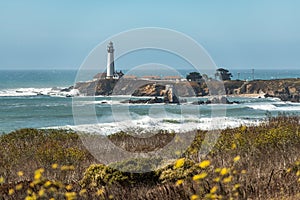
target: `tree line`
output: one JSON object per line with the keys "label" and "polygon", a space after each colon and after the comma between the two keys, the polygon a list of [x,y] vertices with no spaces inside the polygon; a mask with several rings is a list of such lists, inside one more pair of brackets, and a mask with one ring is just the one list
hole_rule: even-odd
{"label": "tree line", "polygon": [[[216,80],[223,80],[223,81],[227,80],[231,80],[232,75],[229,71],[229,70],[222,68],[218,68],[215,73],[214,75]],[[204,78],[204,80],[208,80],[209,79],[208,75],[204,74],[202,75],[198,72],[190,72],[186,77],[187,80],[190,81],[201,82]]]}

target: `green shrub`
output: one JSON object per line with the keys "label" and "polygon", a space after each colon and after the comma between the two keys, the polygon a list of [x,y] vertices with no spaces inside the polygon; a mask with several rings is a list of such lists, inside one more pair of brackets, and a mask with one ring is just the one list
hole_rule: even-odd
{"label": "green shrub", "polygon": [[114,183],[123,183],[129,179],[129,176],[116,169],[110,167],[102,164],[92,164],[85,172],[83,178],[79,183],[83,186],[81,187],[87,188],[98,187],[108,185]]}
{"label": "green shrub", "polygon": [[101,164],[93,164],[85,171],[83,179],[81,181],[81,185],[84,187],[96,187],[108,185],[115,183],[124,184],[124,183],[128,184],[132,184],[145,182],[148,184],[153,184],[157,183],[159,179],[159,175],[154,171],[161,162],[161,159],[132,159],[121,162],[112,164],[108,166]]}

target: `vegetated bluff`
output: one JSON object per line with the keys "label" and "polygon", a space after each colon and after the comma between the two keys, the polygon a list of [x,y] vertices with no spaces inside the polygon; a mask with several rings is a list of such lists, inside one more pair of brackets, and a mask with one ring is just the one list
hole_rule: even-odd
{"label": "vegetated bluff", "polygon": [[300,79],[287,79],[265,80],[244,81],[238,80],[231,80],[222,82],[213,80],[197,82],[180,82],[156,80],[150,80],[128,79],[123,78],[119,80],[109,80],[103,79],[86,82],[80,82],[75,85],[75,88],[79,90],[81,94],[89,96],[98,95],[121,95],[144,96],[163,96],[166,89],[166,85],[172,85],[177,96],[185,97],[194,96],[202,96],[222,94],[232,95],[251,94],[263,94],[267,97],[277,97],[284,101],[300,102]]}

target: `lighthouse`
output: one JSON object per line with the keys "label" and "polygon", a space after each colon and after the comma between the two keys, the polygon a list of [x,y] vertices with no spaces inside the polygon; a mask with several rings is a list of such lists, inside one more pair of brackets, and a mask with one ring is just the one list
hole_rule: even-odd
{"label": "lighthouse", "polygon": [[106,78],[109,79],[113,79],[115,73],[114,64],[114,52],[113,43],[110,41],[107,47],[107,53],[108,51],[107,58],[107,74]]}

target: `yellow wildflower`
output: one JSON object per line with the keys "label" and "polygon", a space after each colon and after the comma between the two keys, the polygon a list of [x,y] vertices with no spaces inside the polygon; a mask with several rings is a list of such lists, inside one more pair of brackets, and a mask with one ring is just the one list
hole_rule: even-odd
{"label": "yellow wildflower", "polygon": [[34,196],[27,196],[26,195],[25,200],[35,200],[38,199]]}
{"label": "yellow wildflower", "polygon": [[175,167],[174,165],[175,168],[180,168],[184,165],[185,159],[184,158],[180,158],[182,159],[178,159],[175,163]]}
{"label": "yellow wildflower", "polygon": [[212,180],[215,182],[219,182],[220,181],[220,177],[217,177]]}
{"label": "yellow wildflower", "polygon": [[240,156],[236,156],[233,160],[235,162],[239,161],[240,160]]}
{"label": "yellow wildflower", "polygon": [[178,186],[182,184],[183,184],[183,180],[177,180],[176,185]]}
{"label": "yellow wildflower", "polygon": [[45,182],[44,186],[47,187],[48,187],[52,184],[51,181],[46,181],[48,182]]}
{"label": "yellow wildflower", "polygon": [[198,195],[192,195],[190,199],[192,200],[196,200],[200,198],[199,197]]}
{"label": "yellow wildflower", "polygon": [[58,168],[58,164],[57,163],[53,163],[55,164],[52,164],[51,168],[52,166],[52,169],[57,169]]}
{"label": "yellow wildflower", "polygon": [[100,189],[98,189],[96,193],[97,196],[100,196],[104,194],[104,189],[102,188]]}
{"label": "yellow wildflower", "polygon": [[231,147],[232,150],[236,149],[237,146],[234,142]]}
{"label": "yellow wildflower", "polygon": [[68,185],[64,188],[66,188],[66,190],[71,190],[73,188],[72,185]]}
{"label": "yellow wildflower", "polygon": [[242,170],[241,172],[242,174],[246,174],[248,172],[246,170]]}
{"label": "yellow wildflower", "polygon": [[206,160],[202,161],[199,165],[200,167],[204,169],[205,168],[209,166],[210,165],[210,161],[209,160]]}
{"label": "yellow wildflower", "polygon": [[40,189],[38,193],[39,197],[43,197],[45,193],[45,191],[42,187],[42,189]]}
{"label": "yellow wildflower", "polygon": [[232,181],[232,176],[230,176],[223,179],[224,184],[225,183],[228,183]]}
{"label": "yellow wildflower", "polygon": [[233,188],[233,191],[236,191],[236,188],[237,190],[240,186],[240,184],[235,184]]}
{"label": "yellow wildflower", "polygon": [[247,126],[241,126],[240,128],[242,132],[245,132],[247,130]]}
{"label": "yellow wildflower", "polygon": [[75,170],[75,167],[72,165],[70,165],[69,168],[69,170]]}
{"label": "yellow wildflower", "polygon": [[210,189],[210,193],[216,193],[216,192],[218,188],[219,187],[215,186]]}
{"label": "yellow wildflower", "polygon": [[35,180],[39,180],[41,177],[41,173],[38,173],[34,175],[34,178]]}
{"label": "yellow wildflower", "polygon": [[34,184],[36,183],[32,182],[28,185],[32,188],[36,185]]}
{"label": "yellow wildflower", "polygon": [[3,184],[5,181],[4,177],[0,176],[0,184]]}
{"label": "yellow wildflower", "polygon": [[221,168],[216,168],[215,171],[217,173],[219,173],[221,170]]}
{"label": "yellow wildflower", "polygon": [[71,170],[74,170],[76,168],[74,166],[70,165],[71,166],[64,165],[62,167],[61,165],[61,169],[60,167],[61,171]]}
{"label": "yellow wildflower", "polygon": [[66,199],[69,200],[75,200],[76,198],[76,193],[74,192],[66,192],[65,195]]}
{"label": "yellow wildflower", "polygon": [[204,179],[207,175],[207,173],[205,172],[201,172],[203,173],[193,176],[193,180],[196,181],[202,179]]}
{"label": "yellow wildflower", "polygon": [[220,172],[220,175],[224,176],[225,175],[230,171],[226,168],[222,168]]}
{"label": "yellow wildflower", "polygon": [[68,166],[64,165],[59,168],[63,171],[68,170]]}
{"label": "yellow wildflower", "polygon": [[9,195],[13,195],[14,193],[14,189],[9,189],[8,193]]}
{"label": "yellow wildflower", "polygon": [[41,169],[37,169],[35,172],[34,177],[35,180],[39,180],[42,176],[42,174],[44,171],[44,169],[43,168],[39,168]]}
{"label": "yellow wildflower", "polygon": [[38,198],[36,194],[34,192],[32,195],[32,200],[37,200]]}
{"label": "yellow wildflower", "polygon": [[28,195],[32,194],[32,190],[31,189],[27,189],[27,194],[30,194]]}
{"label": "yellow wildflower", "polygon": [[[206,194],[205,197],[208,199],[218,199],[218,197],[216,194],[208,193],[210,194]],[[222,197],[219,198],[220,200],[221,198]]]}
{"label": "yellow wildflower", "polygon": [[85,189],[81,189],[83,190],[80,190],[79,194],[80,196],[84,196],[86,194],[87,190]]}
{"label": "yellow wildflower", "polygon": [[21,190],[23,187],[22,183],[18,184],[17,184],[15,188],[17,189],[15,190]]}
{"label": "yellow wildflower", "polygon": [[23,176],[24,175],[23,171],[18,171],[17,174],[19,177]]}
{"label": "yellow wildflower", "polygon": [[37,169],[35,172],[38,172],[43,173],[45,170],[42,168]]}

